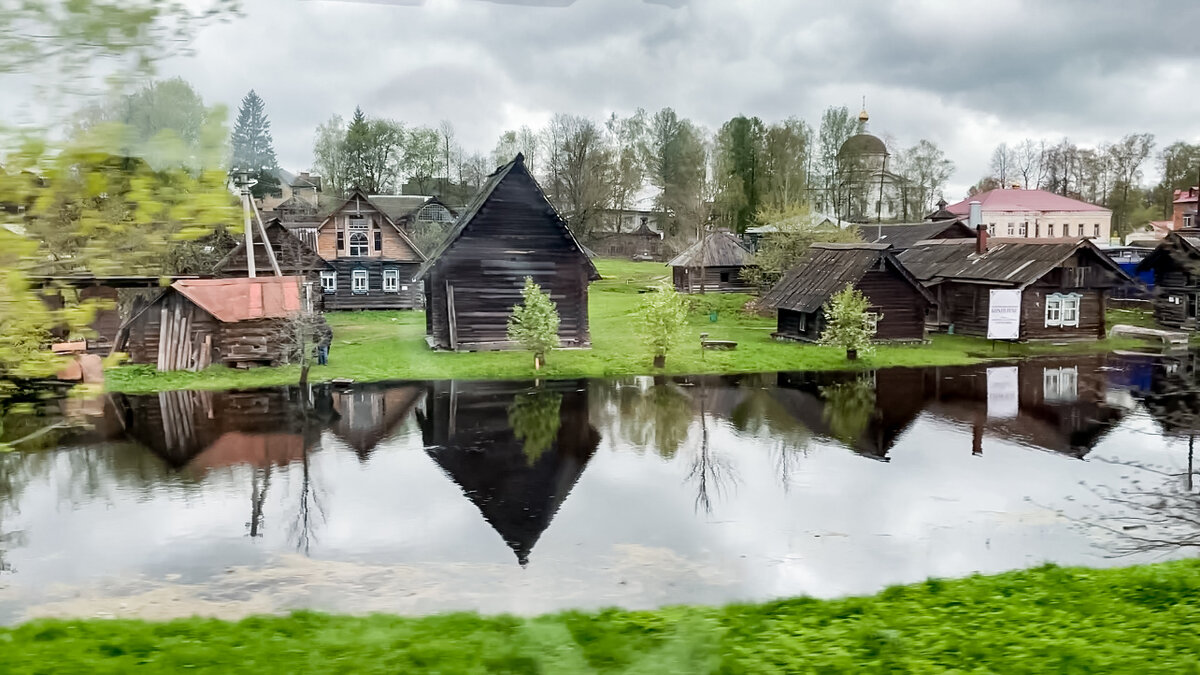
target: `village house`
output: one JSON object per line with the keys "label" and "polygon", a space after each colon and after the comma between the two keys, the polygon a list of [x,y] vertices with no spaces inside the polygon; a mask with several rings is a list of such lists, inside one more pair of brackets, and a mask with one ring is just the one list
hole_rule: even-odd
{"label": "village house", "polygon": [[421,286],[413,281],[414,273],[426,259],[406,232],[379,206],[360,190],[354,189],[339,207],[335,209],[308,235],[300,235],[301,240],[315,240],[315,250],[333,269],[320,272],[320,280],[325,310],[410,309],[419,308],[422,304]]}
{"label": "village house", "polygon": [[1088,239],[1066,240],[991,238],[981,224],[976,239],[948,239],[923,241],[898,254],[899,261],[935,295],[937,310],[931,318],[938,328],[950,332],[980,336],[987,336],[992,289],[1021,290],[1019,329],[1019,339],[1103,338],[1106,333],[1105,313],[1109,294],[1114,287],[1132,283],[1132,279]]}
{"label": "village house", "polygon": [[158,371],[185,370],[200,370],[214,364],[238,367],[257,365],[277,365],[285,360],[289,349],[290,323],[296,315],[307,309],[302,293],[304,277],[269,277],[209,279],[185,279],[176,281],[156,298],[132,316],[118,332],[115,342],[115,351],[128,353],[132,364],[156,364]]}
{"label": "village house", "polygon": [[1137,265],[1136,272],[1140,274],[1147,273],[1152,275],[1155,292],[1153,296],[1155,318],[1161,325],[1179,328],[1197,329],[1198,325],[1197,318],[1200,305],[1200,229],[1189,228],[1169,233],[1164,240],[1146,257]]}
{"label": "village house", "polygon": [[962,219],[936,220],[917,223],[865,225],[860,228],[862,235],[873,243],[890,245],[894,251],[902,251],[922,241],[942,239],[974,239],[977,235]]}
{"label": "village house", "polygon": [[755,266],[752,255],[729,230],[723,228],[706,235],[667,263],[672,269],[674,286],[679,293],[729,292],[753,292],[753,285],[745,275],[746,269]]}
{"label": "village house", "polygon": [[1066,241],[1087,238],[1107,243],[1110,239],[1112,213],[1110,209],[1042,190],[1026,190],[1017,186],[986,191],[946,207],[948,211],[960,217],[969,216],[969,202],[978,201],[981,205],[981,216],[990,236],[1000,238],[1057,239]]}
{"label": "village house", "polygon": [[778,330],[773,334],[777,339],[817,342],[826,326],[824,306],[837,293],[849,285],[862,292],[870,303],[870,310],[875,320],[876,340],[897,341],[920,341],[925,339],[925,319],[927,311],[934,303],[934,298],[898,260],[889,245],[861,243],[838,244],[818,243],[811,246],[806,256],[763,296],[760,304],[778,311]]}
{"label": "village house", "polygon": [[[319,286],[322,272],[334,272],[334,267],[318,255],[316,251],[294,234],[276,217],[265,223],[266,237],[282,275],[303,277],[318,290],[314,297],[319,303]],[[249,273],[245,242],[243,241],[213,267],[213,276],[218,278],[239,277],[248,277]],[[273,274],[271,258],[267,251],[267,245],[256,230],[253,242],[255,269],[257,275]]]}
{"label": "village house", "polygon": [[521,153],[516,158],[493,173],[428,260],[412,275],[413,282],[424,281],[428,341],[433,348],[460,350],[501,349],[513,347],[507,336],[507,322],[513,307],[521,303],[525,277],[530,277],[555,301],[560,318],[559,339],[564,346],[582,347],[590,344],[588,317],[588,284],[600,277],[595,267],[527,168]]}
{"label": "village house", "polygon": [[632,231],[618,232],[598,232],[593,235],[590,248],[598,256],[647,261],[665,261],[667,248],[661,233],[651,229],[647,223],[643,221]]}

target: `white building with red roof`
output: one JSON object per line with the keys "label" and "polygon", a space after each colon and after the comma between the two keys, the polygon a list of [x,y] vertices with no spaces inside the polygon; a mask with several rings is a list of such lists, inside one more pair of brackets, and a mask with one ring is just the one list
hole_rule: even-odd
{"label": "white building with red roof", "polygon": [[980,201],[982,209],[982,222],[988,225],[989,235],[1008,238],[1069,239],[1088,238],[1107,243],[1111,235],[1112,211],[1106,208],[1046,191],[1012,188],[992,190],[980,193],[947,207],[950,212],[965,217],[969,215],[971,201]]}

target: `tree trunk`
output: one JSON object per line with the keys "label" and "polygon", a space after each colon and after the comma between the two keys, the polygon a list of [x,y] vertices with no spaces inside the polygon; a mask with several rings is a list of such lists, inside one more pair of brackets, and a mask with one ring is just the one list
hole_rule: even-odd
{"label": "tree trunk", "polygon": [[305,361],[302,366],[299,382],[300,386],[306,386],[308,382],[308,377],[311,364],[309,361]]}
{"label": "tree trunk", "polygon": [[858,356],[858,352],[857,349],[847,349],[846,356],[847,360],[857,360]]}
{"label": "tree trunk", "polygon": [[540,370],[544,363],[544,354],[535,354],[535,370]]}
{"label": "tree trunk", "polygon": [[654,356],[653,361],[653,367],[659,369],[665,367],[665,361],[666,355],[659,354]]}

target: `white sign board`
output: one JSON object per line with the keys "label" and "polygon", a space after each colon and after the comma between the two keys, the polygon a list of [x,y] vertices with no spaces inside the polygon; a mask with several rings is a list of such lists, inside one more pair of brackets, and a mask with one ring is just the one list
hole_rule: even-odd
{"label": "white sign board", "polygon": [[1008,340],[1018,340],[1020,336],[1021,290],[990,289],[987,335],[987,339]]}
{"label": "white sign board", "polygon": [[1017,366],[988,368],[986,372],[987,382],[987,418],[1009,419],[1017,417],[1019,409],[1019,391],[1018,370]]}

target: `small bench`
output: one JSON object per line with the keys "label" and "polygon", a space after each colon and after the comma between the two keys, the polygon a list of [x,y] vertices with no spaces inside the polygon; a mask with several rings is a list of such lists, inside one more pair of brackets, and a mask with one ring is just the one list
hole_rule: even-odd
{"label": "small bench", "polygon": [[703,349],[722,350],[735,350],[738,342],[726,340],[703,340],[701,343]]}

